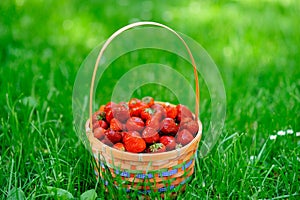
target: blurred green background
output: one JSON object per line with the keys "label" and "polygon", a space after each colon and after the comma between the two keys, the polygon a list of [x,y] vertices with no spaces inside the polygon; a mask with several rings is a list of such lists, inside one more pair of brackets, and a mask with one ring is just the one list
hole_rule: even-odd
{"label": "blurred green background", "polygon": [[[241,160],[259,153],[269,136],[278,130],[289,129],[300,132],[300,66],[300,31],[299,27],[300,11],[300,0],[228,1],[149,1],[128,0],[110,1],[88,1],[68,0],[64,1],[20,0],[1,0],[0,5],[0,101],[1,105],[0,112],[1,125],[0,130],[0,178],[2,198],[14,187],[20,187],[28,197],[43,197],[46,184],[67,189],[76,196],[95,185],[95,181],[89,161],[89,155],[76,137],[72,123],[72,90],[77,71],[84,59],[90,51],[121,27],[136,21],[154,21],[159,22],[191,37],[203,46],[218,66],[225,84],[227,99],[227,113],[226,124],[222,135],[223,141],[234,132],[243,133],[239,140],[243,149],[226,152],[234,158],[230,161],[233,168]],[[198,191],[212,190],[211,195],[243,197],[247,196],[265,198],[270,192],[275,195],[293,194],[299,190],[299,168],[288,169],[286,179],[277,188],[278,174],[267,180],[272,187],[258,190],[256,181],[261,182],[260,174],[266,175],[276,156],[294,159],[291,166],[299,166],[299,139],[291,139],[282,141],[271,147],[260,168],[263,172],[254,172],[256,179],[248,171],[247,162],[240,166],[243,171],[228,170],[227,180],[233,180],[228,187],[217,184],[211,189],[209,183]],[[235,176],[243,179],[247,174],[250,181],[245,184],[231,177]],[[220,181],[224,178],[212,175],[208,182]],[[218,153],[212,154],[210,159],[220,160]],[[212,174],[209,167],[200,173]],[[205,109],[210,110],[206,104],[202,115],[206,117]],[[225,169],[219,160],[219,169]],[[284,184],[293,184],[286,189]],[[237,188],[242,188],[242,192],[237,192]],[[207,93],[202,99],[209,98]],[[268,157],[271,151],[274,157]],[[277,159],[281,163],[288,162]]]}

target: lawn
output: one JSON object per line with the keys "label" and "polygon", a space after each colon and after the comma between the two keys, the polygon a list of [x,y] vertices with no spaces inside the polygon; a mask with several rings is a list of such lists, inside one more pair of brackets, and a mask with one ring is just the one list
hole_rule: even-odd
{"label": "lawn", "polygon": [[[210,134],[216,134],[215,145],[204,155],[200,155],[196,161],[195,172],[184,193],[179,194],[178,199],[298,199],[300,195],[300,33],[299,25],[300,13],[300,2],[296,0],[281,1],[277,0],[229,1],[173,1],[169,3],[158,1],[130,1],[123,0],[107,2],[101,1],[52,1],[26,0],[0,1],[0,104],[0,199],[15,198],[13,193],[17,193],[20,199],[61,199],[63,195],[66,199],[82,197],[97,193],[99,199],[118,199],[127,194],[110,186],[107,194],[101,181],[97,182],[93,168],[93,158],[77,136],[74,124],[72,102],[73,87],[80,67],[90,52],[121,27],[137,21],[155,21],[166,25],[192,38],[202,46],[215,62],[223,81],[226,95],[226,116],[224,126],[217,133],[209,129],[214,106],[206,78],[199,74],[201,96],[200,107],[200,116],[204,129],[201,147]],[[136,61],[135,65],[148,62],[161,62],[178,70],[192,83],[191,72],[185,66],[186,62],[169,53],[145,50],[141,59],[133,52],[115,61],[105,73],[105,78],[99,82],[102,88],[97,88],[96,103],[102,104],[109,100],[112,87],[127,69],[132,68],[132,60]],[[146,85],[132,93],[136,97],[151,95],[158,99],[176,102],[174,94],[164,87]],[[130,193],[130,198],[141,198],[137,193]]]}

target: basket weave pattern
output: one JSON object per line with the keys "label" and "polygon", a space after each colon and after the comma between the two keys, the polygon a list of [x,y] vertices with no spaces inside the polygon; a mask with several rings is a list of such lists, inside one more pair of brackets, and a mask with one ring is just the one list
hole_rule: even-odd
{"label": "basket weave pattern", "polygon": [[[128,190],[141,190],[150,192],[152,190],[162,192],[168,189],[173,189],[177,186],[183,185],[187,182],[194,171],[195,159],[198,145],[202,135],[202,127],[200,121],[198,121],[199,125],[199,130],[195,138],[187,145],[181,148],[174,150],[161,153],[138,153],[123,152],[106,145],[95,138],[89,126],[89,121],[86,125],[86,130],[93,154],[98,166],[95,169],[95,173],[97,177],[104,178],[103,174],[105,170],[109,170],[113,178],[119,177],[123,180],[122,187]],[[116,187],[121,185],[115,181]],[[145,183],[151,183],[149,186],[145,186]]]}

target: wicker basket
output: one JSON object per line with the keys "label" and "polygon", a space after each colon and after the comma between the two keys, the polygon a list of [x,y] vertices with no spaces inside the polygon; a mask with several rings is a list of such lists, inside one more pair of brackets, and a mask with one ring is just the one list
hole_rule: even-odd
{"label": "wicker basket", "polygon": [[[187,182],[193,174],[197,149],[202,135],[202,123],[198,120],[199,130],[194,139],[187,145],[181,148],[161,153],[137,153],[123,152],[108,146],[95,138],[91,128],[92,124],[88,119],[85,126],[87,136],[95,159],[98,165],[95,169],[96,176],[104,180],[105,176],[103,174],[109,171],[113,180],[113,184],[118,187],[122,187],[128,191],[137,190],[143,193],[156,192],[164,192],[166,191],[184,187]],[[189,48],[185,42],[175,31],[164,25],[153,22],[139,22],[127,26],[119,30],[108,39],[102,48],[98,56],[95,66],[91,84],[90,97],[90,120],[92,115],[92,101],[95,78],[97,68],[104,51],[110,42],[118,35],[124,31],[137,26],[148,25],[158,26],[166,29],[172,32],[181,40],[190,56],[193,65],[196,84],[196,101],[195,118],[198,119],[199,100],[198,77],[194,60]]]}

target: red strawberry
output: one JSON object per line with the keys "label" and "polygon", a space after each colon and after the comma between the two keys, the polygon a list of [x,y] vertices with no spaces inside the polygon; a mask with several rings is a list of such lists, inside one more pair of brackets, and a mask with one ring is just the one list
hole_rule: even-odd
{"label": "red strawberry", "polygon": [[142,137],[145,141],[146,143],[151,144],[159,141],[160,137],[157,131],[151,127],[146,127],[142,133]]}
{"label": "red strawberry", "polygon": [[105,136],[104,132],[105,134],[105,129],[101,127],[97,127],[93,132],[94,133],[94,137],[95,137],[100,140],[102,140]]}
{"label": "red strawberry", "polygon": [[108,139],[113,143],[115,144],[116,143],[120,142],[122,139],[122,134],[120,132],[112,130],[113,129],[109,129],[105,131],[105,134]]}
{"label": "red strawberry", "polygon": [[149,127],[150,127],[158,131],[159,130],[161,126],[160,119],[161,119],[160,115],[156,115],[156,114],[151,117],[153,118],[148,119],[146,122],[146,126]]}
{"label": "red strawberry", "polygon": [[158,120],[162,120],[161,119],[166,117],[166,111],[164,107],[163,106],[163,105],[156,103],[150,107],[154,110],[156,116],[157,115],[159,117],[161,118]]}
{"label": "red strawberry", "polygon": [[123,141],[126,151],[136,153],[142,152],[146,149],[146,145],[145,141],[141,138],[138,132],[134,131],[130,132],[128,132],[124,133],[124,136]]}
{"label": "red strawberry", "polygon": [[93,124],[94,123],[100,120],[105,119],[105,112],[102,112],[100,110],[96,111],[94,114],[93,112],[92,119]]}
{"label": "red strawberry", "polygon": [[141,137],[140,133],[136,131],[130,131],[126,132],[122,132],[123,136],[122,134],[123,138],[123,144],[127,138],[130,137]]}
{"label": "red strawberry", "polygon": [[184,118],[192,118],[193,120],[193,115],[191,111],[185,106],[181,104],[179,104],[176,106],[177,110],[177,119],[179,122]]}
{"label": "red strawberry", "polygon": [[144,129],[144,125],[145,125],[142,119],[138,117],[132,117],[128,119],[126,123],[126,127],[128,131],[137,131],[139,132],[143,130]]}
{"label": "red strawberry", "polygon": [[112,109],[113,117],[117,119],[122,122],[124,122],[130,117],[129,112],[128,105],[126,103],[122,102],[112,107]]}
{"label": "red strawberry", "polygon": [[182,145],[184,146],[191,142],[194,138],[193,136],[188,130],[184,129],[179,132],[178,133],[176,136],[176,141],[177,143]]}
{"label": "red strawberry", "polygon": [[172,136],[164,136],[160,137],[160,138],[159,142],[165,145],[167,150],[170,151],[170,150],[174,150],[176,147],[176,142],[174,137]]}
{"label": "red strawberry", "polygon": [[139,104],[138,104],[135,106],[131,108],[130,109],[130,116],[133,116],[140,117],[142,110],[145,110],[143,109],[148,108],[148,106],[142,102]]}
{"label": "red strawberry", "polygon": [[165,152],[166,150],[166,146],[164,144],[160,143],[156,143],[152,144],[149,148],[151,153],[156,153]]}
{"label": "red strawberry", "polygon": [[106,137],[105,137],[100,141],[103,143],[109,146],[113,146],[113,143]]}
{"label": "red strawberry", "polygon": [[109,102],[105,105],[104,110],[105,114],[106,113],[110,111],[112,107],[116,105],[117,104],[113,102]]}
{"label": "red strawberry", "polygon": [[121,151],[125,151],[125,147],[124,147],[123,143],[119,143],[121,142],[114,144],[113,147],[114,148]]}
{"label": "red strawberry", "polygon": [[149,120],[150,119],[151,119],[155,112],[153,109],[149,108],[146,108],[142,110],[140,114],[141,118],[145,121]]}
{"label": "red strawberry", "polygon": [[131,108],[135,107],[141,103],[141,100],[137,98],[131,98],[128,103],[129,108]]}
{"label": "red strawberry", "polygon": [[153,104],[154,106],[154,101],[153,97],[147,96],[142,98],[142,102],[143,102],[149,106],[150,108]]}
{"label": "red strawberry", "polygon": [[166,116],[166,117],[170,118],[175,119],[177,115],[177,108],[175,106],[168,104],[166,106],[165,104]]}
{"label": "red strawberry", "polygon": [[175,119],[170,118],[166,118],[162,121],[161,125],[161,129],[160,130],[163,134],[170,135],[175,135],[178,131],[178,127],[174,120]]}
{"label": "red strawberry", "polygon": [[98,122],[99,126],[105,129],[109,128],[108,127],[108,126],[107,122],[103,120],[99,120]]}
{"label": "red strawberry", "polygon": [[194,136],[198,133],[199,129],[199,125],[198,125],[197,121],[196,121],[191,118],[184,118],[180,123],[180,129],[186,129]]}
{"label": "red strawberry", "polygon": [[112,118],[113,118],[113,114],[112,110],[108,110],[110,111],[106,112],[106,117],[105,118],[108,123],[110,123]]}
{"label": "red strawberry", "polygon": [[117,119],[116,118],[112,118],[110,122],[110,129],[116,131],[122,131],[122,127],[123,127],[122,123]]}
{"label": "red strawberry", "polygon": [[108,127],[108,125],[106,121],[102,120],[99,120],[93,123],[93,130],[99,127],[101,127],[105,129],[109,128]]}

